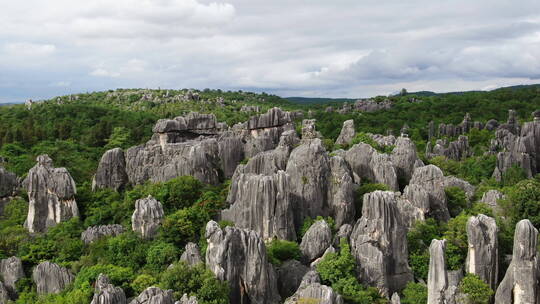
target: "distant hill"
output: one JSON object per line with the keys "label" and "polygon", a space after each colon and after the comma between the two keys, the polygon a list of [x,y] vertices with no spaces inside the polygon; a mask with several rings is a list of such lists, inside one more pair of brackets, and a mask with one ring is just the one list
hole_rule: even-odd
{"label": "distant hill", "polygon": [[358,99],[344,98],[328,98],[308,97],[286,97],[284,98],[294,103],[303,104],[318,104],[325,103],[344,102],[354,102]]}

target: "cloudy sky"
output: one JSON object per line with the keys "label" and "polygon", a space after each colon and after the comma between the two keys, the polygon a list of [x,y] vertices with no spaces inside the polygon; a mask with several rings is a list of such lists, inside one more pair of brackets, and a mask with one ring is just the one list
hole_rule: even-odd
{"label": "cloudy sky", "polygon": [[411,91],[420,90],[445,91],[485,89],[517,84],[540,83],[540,0],[462,0],[302,0],[225,0],[221,1],[189,0],[30,0],[21,1],[0,0],[0,102],[19,101],[29,98],[37,99],[72,93],[130,87],[149,88],[206,88],[239,89],[269,92],[284,96],[359,97],[393,93],[403,87]]}

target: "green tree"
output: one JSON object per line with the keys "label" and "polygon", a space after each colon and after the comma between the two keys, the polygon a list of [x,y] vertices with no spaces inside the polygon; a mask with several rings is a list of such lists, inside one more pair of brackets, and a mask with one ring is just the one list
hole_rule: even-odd
{"label": "green tree", "polygon": [[468,273],[462,280],[459,285],[459,289],[462,293],[466,294],[467,302],[469,304],[489,304],[491,298],[494,293],[492,289],[478,276],[474,274]]}

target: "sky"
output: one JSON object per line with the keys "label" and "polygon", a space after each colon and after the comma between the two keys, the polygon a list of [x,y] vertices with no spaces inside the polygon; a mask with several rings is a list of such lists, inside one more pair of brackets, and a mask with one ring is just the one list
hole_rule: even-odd
{"label": "sky", "polygon": [[508,85],[540,83],[540,0],[503,1],[499,0],[349,0],[233,0],[215,1],[193,0],[36,0],[15,1],[0,0],[0,102],[10,102],[119,88],[207,88],[264,92],[285,96],[330,97],[363,97],[392,94],[405,87],[408,91],[429,90],[439,92],[474,90],[487,90]]}

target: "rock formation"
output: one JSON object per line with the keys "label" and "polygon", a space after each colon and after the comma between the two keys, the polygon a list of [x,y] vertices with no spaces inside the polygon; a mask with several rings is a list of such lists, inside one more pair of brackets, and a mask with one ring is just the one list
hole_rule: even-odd
{"label": "rock formation", "polygon": [[341,296],[330,287],[325,285],[322,285],[319,276],[317,272],[312,270],[306,273],[298,289],[293,296],[292,296],[285,301],[285,304],[295,304],[310,303],[312,302],[320,304],[343,304],[344,302]]}
{"label": "rock formation", "polygon": [[95,284],[95,293],[92,300],[91,304],[126,304],[127,302],[126,297],[122,289],[111,284],[109,279],[105,274],[100,274]]}
{"label": "rock formation", "polygon": [[271,176],[248,174],[243,174],[235,175],[227,200],[231,204],[230,208],[221,212],[221,218],[235,223],[236,227],[243,228],[247,228],[256,231],[259,235],[265,239],[270,239],[276,237],[280,239],[294,240],[296,235],[293,217],[293,211],[290,194],[289,183],[290,185],[289,177],[283,170]]}
{"label": "rock formation", "polygon": [[277,279],[278,289],[280,294],[282,298],[287,298],[294,294],[300,285],[305,274],[309,271],[309,267],[305,266],[300,262],[296,260],[289,260],[283,263],[277,270],[277,274],[278,280]]}
{"label": "rock formation", "polygon": [[472,152],[469,146],[468,137],[460,134],[458,140],[450,142],[446,139],[441,139],[437,140],[435,146],[430,150],[428,145],[426,149],[427,157],[431,158],[437,156],[443,156],[449,159],[458,161],[471,156]]}
{"label": "rock formation", "polygon": [[343,123],[343,125],[342,129],[340,133],[340,134],[336,140],[335,144],[340,145],[349,145],[355,137],[356,133],[355,129],[354,120],[348,120]]}
{"label": "rock formation", "polygon": [[391,161],[395,168],[397,178],[405,183],[409,182],[415,169],[419,163],[423,165],[423,163],[419,160],[414,142],[410,138],[404,137],[398,137],[395,143],[395,147],[391,154]]}
{"label": "rock formation", "polygon": [[105,188],[110,188],[118,191],[124,187],[128,182],[128,178],[126,170],[126,163],[123,150],[119,148],[115,148],[105,152],[100,161],[95,175],[92,182],[92,188],[93,190]]}
{"label": "rock formation", "polygon": [[153,238],[156,234],[158,229],[161,224],[162,219],[164,215],[162,204],[150,195],[146,198],[140,199],[135,202],[135,210],[132,216],[132,227],[133,231],[138,232],[144,239],[148,239]]}
{"label": "rock formation", "polygon": [[386,184],[391,189],[396,191],[399,190],[396,171],[392,163],[389,155],[379,153],[371,146],[365,143],[360,143],[355,145],[345,152],[344,158],[350,165],[354,173],[362,179],[366,179],[372,182]]}
{"label": "rock formation", "polygon": [[497,190],[489,190],[484,193],[482,197],[481,202],[486,204],[492,209],[495,214],[498,214],[501,210],[498,204],[499,199],[500,200],[505,199],[505,195],[501,192]]}
{"label": "rock formation", "polygon": [[180,258],[180,261],[185,261],[188,265],[193,266],[203,262],[203,261],[200,254],[199,248],[196,243],[189,242],[185,247],[185,249]]}
{"label": "rock formation", "polygon": [[141,294],[129,302],[129,304],[174,304],[173,291],[171,290],[164,290],[160,288],[156,287],[149,287],[144,290]]}
{"label": "rock formation", "polygon": [[322,138],[322,135],[316,129],[316,119],[304,119],[302,122],[302,139],[303,141],[318,138]]}
{"label": "rock formation", "polygon": [[349,224],[345,224],[341,226],[340,227],[334,236],[333,245],[333,246],[338,247],[340,246],[340,242],[343,237],[349,244],[349,239],[353,229],[353,226]]}
{"label": "rock formation", "polygon": [[20,258],[14,256],[0,260],[0,270],[1,282],[6,290],[7,294],[11,299],[15,299],[17,295],[16,288],[16,282],[20,279],[24,277],[24,273],[22,263]]}
{"label": "rock formation", "polygon": [[208,246],[206,253],[206,265],[216,276],[220,280],[227,280],[231,288],[230,293],[230,298],[231,303],[278,303],[280,300],[277,287],[276,278],[272,265],[268,263],[266,248],[262,238],[254,231],[232,227],[227,227],[222,230],[216,222],[210,220],[206,227],[206,235]]}
{"label": "rock formation", "polygon": [[[447,221],[451,218],[448,209],[446,195],[444,189],[444,182],[445,178],[443,172],[437,167],[433,165],[428,165],[426,166],[420,167],[415,170],[409,184],[409,197],[414,197],[413,201],[417,201],[416,205],[429,206],[429,210],[428,214],[441,221]],[[420,199],[427,199],[427,202],[420,203]],[[418,189],[422,189],[425,190],[418,193]]]}
{"label": "rock formation", "polygon": [[335,225],[338,227],[344,224],[351,223],[354,221],[355,212],[354,197],[354,192],[355,188],[352,171],[348,163],[340,156],[334,156],[330,158],[330,169],[328,190],[327,194],[332,216],[335,221]]}
{"label": "rock formation", "polygon": [[413,279],[412,272],[408,265],[408,254],[406,238],[407,228],[404,224],[397,205],[398,201],[394,192],[386,191],[376,191],[364,194],[362,216],[355,224],[351,237],[351,251],[357,260],[359,280],[364,284],[377,287],[383,295],[389,297],[393,292],[402,290],[408,281]]}
{"label": "rock formation", "polygon": [[479,216],[473,216],[468,219],[467,225],[468,251],[466,262],[466,272],[476,274],[489,285],[494,290],[498,281],[498,265],[499,260],[498,249],[498,228],[494,219],[479,213]]}
{"label": "rock formation", "polygon": [[539,303],[539,288],[540,272],[539,268],[537,244],[538,238],[538,231],[529,220],[521,220],[516,226],[514,237],[514,241],[512,261],[509,266],[503,279],[497,289],[495,296],[495,304],[502,304],[511,303],[516,304],[535,303]]}
{"label": "rock formation", "polygon": [[2,215],[4,206],[6,204],[9,202],[11,196],[13,196],[18,186],[17,178],[15,174],[10,172],[6,170],[2,167],[2,162],[0,162],[0,215]]}
{"label": "rock formation", "polygon": [[11,300],[9,294],[8,290],[6,288],[2,282],[0,280],[0,303],[7,303]]}
{"label": "rock formation", "polygon": [[428,299],[427,304],[445,304],[445,293],[448,287],[448,281],[445,255],[446,245],[446,240],[432,240],[429,249],[430,257],[427,286],[428,288]]}
{"label": "rock formation", "polygon": [[86,243],[84,244],[89,244],[103,237],[110,236],[116,236],[124,232],[123,226],[118,224],[110,224],[112,225],[107,225],[91,226],[81,233],[81,239]]}
{"label": "rock formation", "polygon": [[326,249],[332,245],[332,232],[330,227],[325,220],[319,220],[314,223],[310,227],[303,237],[300,245],[300,249],[304,258],[307,262],[311,262],[317,258],[322,256]]}
{"label": "rock formation", "polygon": [[55,294],[59,293],[64,290],[67,286],[73,282],[74,276],[71,271],[66,268],[60,266],[56,264],[47,261],[41,263],[35,267],[33,271],[32,278],[36,285],[36,289],[38,294]]}
{"label": "rock formation", "polygon": [[189,296],[186,294],[184,294],[180,300],[174,303],[177,304],[198,304],[197,298],[194,296]]}
{"label": "rock formation", "polygon": [[390,109],[393,105],[392,101],[388,99],[387,99],[383,101],[379,102],[373,99],[360,99],[355,102],[354,106],[356,110],[364,112],[372,112],[384,109]]}
{"label": "rock formation", "polygon": [[41,155],[37,157],[37,163],[29,172],[27,177],[23,183],[28,191],[29,203],[29,209],[25,227],[31,232],[44,232],[50,227],[54,226],[60,222],[68,220],[73,217],[77,217],[79,213],[75,199],[76,189],[75,183],[68,171],[64,168],[54,168],[51,159],[48,155]]}

